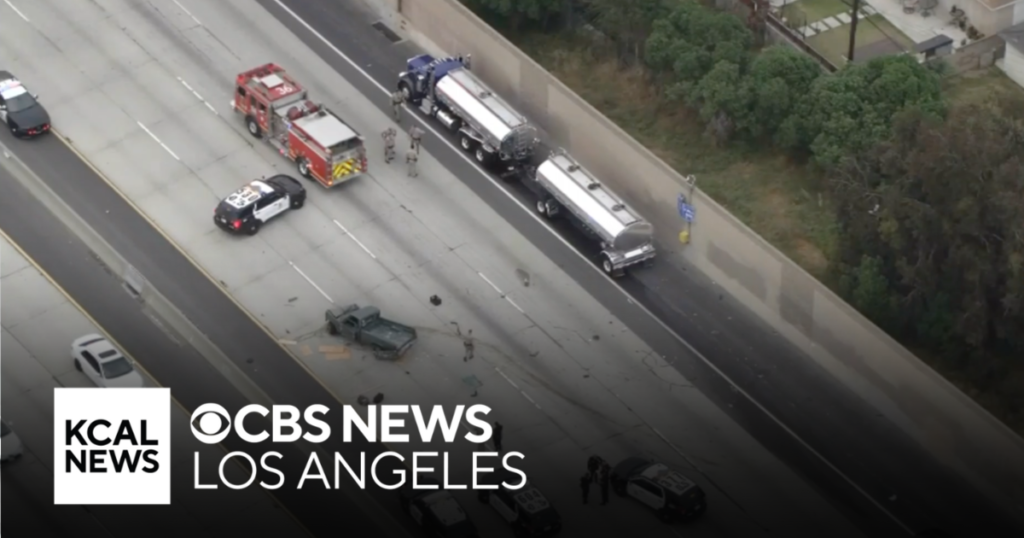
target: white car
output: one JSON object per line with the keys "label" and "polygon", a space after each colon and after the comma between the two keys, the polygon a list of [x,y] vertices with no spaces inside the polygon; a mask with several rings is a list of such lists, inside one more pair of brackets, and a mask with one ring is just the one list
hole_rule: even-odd
{"label": "white car", "polygon": [[107,388],[140,388],[145,386],[143,378],[135,368],[131,361],[115,348],[109,340],[97,334],[90,334],[79,338],[72,343],[71,352],[76,368],[86,374],[97,386]]}
{"label": "white car", "polygon": [[22,456],[23,447],[22,443],[18,437],[9,427],[6,422],[0,421],[0,462],[7,462]]}

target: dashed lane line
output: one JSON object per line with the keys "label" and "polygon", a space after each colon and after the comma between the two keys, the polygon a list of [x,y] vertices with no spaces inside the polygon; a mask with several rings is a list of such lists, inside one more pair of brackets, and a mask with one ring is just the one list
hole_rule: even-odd
{"label": "dashed lane line", "polygon": [[181,77],[177,77],[180,83],[187,89],[213,113],[219,116],[219,114],[215,108],[206,100]]}
{"label": "dashed lane line", "polygon": [[321,288],[294,263],[290,261],[288,261],[291,267],[301,276],[324,297],[327,301],[333,305],[335,303],[330,296],[324,292],[322,288]]}
{"label": "dashed lane line", "polygon": [[341,223],[336,220],[332,221],[349,237],[373,259],[378,261],[378,258],[353,234],[346,229]]}
{"label": "dashed lane line", "polygon": [[485,275],[481,272],[478,271],[477,274],[498,293],[500,297],[508,302],[517,310],[522,314],[526,314],[524,310],[520,307],[505,293]]}
{"label": "dashed lane line", "polygon": [[177,0],[173,0],[176,5],[186,14],[191,17],[196,24],[200,26],[203,26],[200,20],[196,17],[186,8]]}
{"label": "dashed lane line", "polygon": [[[645,313],[691,352],[771,421],[825,465],[837,476],[909,534],[913,534],[912,529],[882,503],[863,488],[853,479],[812,446],[787,424],[768,409],[715,364],[646,307],[638,302],[632,301],[632,297],[624,288],[591,262],[589,258],[581,252],[519,200],[508,191],[444,136],[432,124],[411,113],[413,120],[422,125],[489,181],[539,224],[547,229],[551,234],[571,251],[588,262],[587,265],[605,277],[607,281],[639,309]],[[279,7],[332,51],[344,60],[381,92],[388,95],[392,92],[377,81],[355,62],[290,8],[281,0],[273,0]]]}
{"label": "dashed lane line", "polygon": [[495,370],[510,384],[526,399],[539,410],[542,410],[541,406],[534,400],[524,391],[510,378],[499,368],[495,366]]}
{"label": "dashed lane line", "polygon": [[181,160],[175,153],[141,122],[137,121],[137,124],[155,141],[164,149],[175,159],[180,162]]}
{"label": "dashed lane line", "polygon": [[7,5],[18,14],[21,18],[27,22],[31,22],[29,18],[24,14],[9,0],[4,0]]}

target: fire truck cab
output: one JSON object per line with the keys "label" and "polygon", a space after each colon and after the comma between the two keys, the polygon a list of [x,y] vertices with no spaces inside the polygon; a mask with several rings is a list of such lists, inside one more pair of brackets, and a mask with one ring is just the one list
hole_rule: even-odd
{"label": "fire truck cab", "polygon": [[244,115],[247,128],[253,136],[264,140],[297,164],[298,172],[307,179],[314,179],[326,187],[335,186],[360,176],[368,171],[365,143],[362,136],[326,107],[309,99],[307,90],[299,84],[281,67],[272,62],[237,75],[236,94],[232,102],[232,109]]}

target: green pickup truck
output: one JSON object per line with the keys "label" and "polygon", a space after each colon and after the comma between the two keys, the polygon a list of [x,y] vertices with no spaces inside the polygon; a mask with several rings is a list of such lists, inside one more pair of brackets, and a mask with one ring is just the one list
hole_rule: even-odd
{"label": "green pickup truck", "polygon": [[330,334],[337,335],[359,344],[370,347],[377,358],[386,359],[395,359],[401,357],[413,344],[417,338],[417,333],[414,328],[383,318],[378,308],[373,306],[361,307],[355,303],[342,308],[335,307],[326,311],[325,316]]}

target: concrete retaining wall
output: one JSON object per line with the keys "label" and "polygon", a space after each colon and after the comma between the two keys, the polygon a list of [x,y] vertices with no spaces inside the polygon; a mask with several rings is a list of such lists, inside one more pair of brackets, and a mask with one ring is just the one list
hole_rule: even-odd
{"label": "concrete retaining wall", "polygon": [[455,0],[371,0],[388,20],[431,51],[473,55],[475,72],[529,117],[654,223],[663,251],[661,263],[687,262],[708,276],[893,420],[999,503],[1008,503],[1024,511],[1024,441],[821,284],[703,193],[694,193],[697,216],[689,246],[680,245],[677,237],[683,225],[676,208],[677,195],[684,191],[682,176],[661,161]]}
{"label": "concrete retaining wall", "polygon": [[991,66],[1005,54],[1006,43],[999,35],[992,35],[969,44],[959,49],[955,53],[943,58],[953,69],[953,74],[958,74]]}

